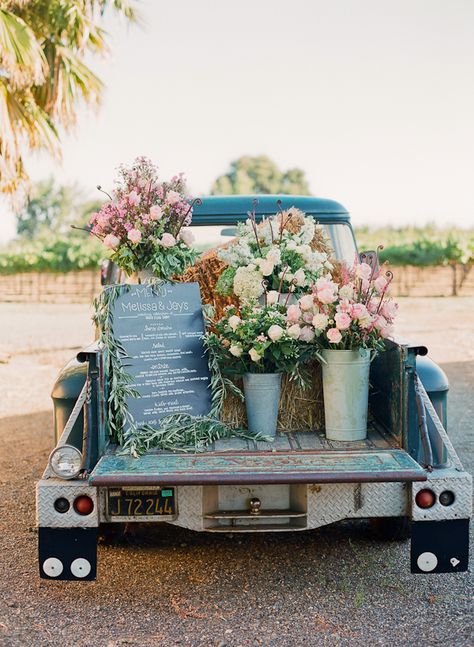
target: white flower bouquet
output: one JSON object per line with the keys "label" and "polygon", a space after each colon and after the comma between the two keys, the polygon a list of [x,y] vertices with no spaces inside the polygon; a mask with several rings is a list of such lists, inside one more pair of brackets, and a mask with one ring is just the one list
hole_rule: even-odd
{"label": "white flower bouquet", "polygon": [[[299,296],[309,291],[311,285],[326,271],[332,269],[328,256],[329,246],[322,228],[314,219],[294,207],[264,219],[260,224],[256,224],[255,211],[249,213],[249,219],[244,223],[239,223],[237,240],[225,248],[219,250],[218,257],[229,265],[220,277],[216,287],[218,293],[225,296],[235,295],[242,301],[254,301],[266,293],[268,304],[282,301],[281,293],[292,293]],[[327,251],[320,251],[321,243]]]}

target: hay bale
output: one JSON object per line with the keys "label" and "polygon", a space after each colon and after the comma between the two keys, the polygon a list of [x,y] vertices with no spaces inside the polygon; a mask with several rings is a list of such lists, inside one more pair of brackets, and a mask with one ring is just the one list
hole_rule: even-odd
{"label": "hay bale", "polygon": [[[307,389],[301,389],[287,375],[283,375],[281,398],[278,419],[278,431],[284,433],[303,431],[320,431],[324,429],[324,411],[321,368],[319,362],[314,362],[311,366],[311,386]],[[222,420],[236,426],[246,428],[247,424],[245,404],[233,395],[226,399],[222,415]],[[236,384],[242,389],[241,381]]]}

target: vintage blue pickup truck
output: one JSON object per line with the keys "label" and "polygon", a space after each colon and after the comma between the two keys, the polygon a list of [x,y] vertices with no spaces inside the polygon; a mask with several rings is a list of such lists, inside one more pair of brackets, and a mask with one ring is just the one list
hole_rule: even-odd
{"label": "vintage blue pickup truck", "polygon": [[[447,377],[427,355],[427,348],[401,340],[387,341],[387,350],[371,363],[370,420],[367,440],[341,443],[326,440],[323,433],[282,433],[273,444],[226,438],[207,448],[206,455],[151,451],[140,457],[120,456],[109,436],[106,401],[107,377],[101,349],[96,342],[79,353],[61,372],[53,388],[56,445],[37,488],[37,517],[39,537],[39,570],[42,578],[53,580],[88,580],[96,578],[98,530],[118,528],[127,523],[139,522],[172,524],[196,531],[224,533],[304,531],[347,519],[369,518],[382,537],[391,539],[411,534],[411,570],[415,573],[455,573],[468,569],[468,539],[472,500],[472,478],[463,468],[447,434]],[[274,214],[278,199],[284,208],[296,207],[318,220],[329,235],[336,259],[352,262],[357,249],[348,211],[335,201],[310,197],[280,196],[258,196],[257,217]],[[237,222],[246,219],[254,196],[205,197],[194,212],[193,225],[197,243],[209,247],[228,241]]]}

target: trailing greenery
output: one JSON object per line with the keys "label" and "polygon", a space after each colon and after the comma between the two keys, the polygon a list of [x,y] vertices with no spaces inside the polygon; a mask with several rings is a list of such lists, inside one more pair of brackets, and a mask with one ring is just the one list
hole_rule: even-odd
{"label": "trailing greenery", "polygon": [[[140,396],[132,386],[132,378],[126,371],[127,353],[120,341],[115,337],[113,327],[113,308],[117,299],[124,290],[129,290],[131,285],[114,285],[106,288],[94,302],[94,310],[93,321],[100,331],[99,342],[104,352],[108,379],[107,390],[107,415],[111,438],[122,447],[121,453],[138,457],[153,448],[169,451],[191,452],[202,451],[210,444],[222,438],[236,437],[264,441],[268,439],[262,435],[249,434],[246,430],[234,428],[219,419],[225,399],[230,393],[243,400],[243,394],[230,379],[222,375],[217,359],[213,353],[208,353],[211,376],[212,406],[208,416],[194,416],[187,414],[174,414],[161,419],[159,429],[146,425],[139,426],[135,424],[127,406],[127,399]],[[155,289],[164,282],[158,279],[147,283]],[[208,322],[211,314],[204,312],[205,317]]]}

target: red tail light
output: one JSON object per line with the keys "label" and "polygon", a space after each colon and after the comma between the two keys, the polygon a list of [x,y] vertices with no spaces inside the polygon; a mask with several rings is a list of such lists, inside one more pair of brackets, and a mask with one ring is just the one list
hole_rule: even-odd
{"label": "red tail light", "polygon": [[94,507],[94,502],[89,496],[85,495],[81,495],[76,498],[73,505],[74,509],[78,514],[83,515],[89,515],[93,511]]}
{"label": "red tail light", "polygon": [[423,489],[418,492],[415,497],[415,501],[418,507],[423,508],[431,508],[435,504],[436,500],[436,496],[433,491],[427,489]]}

